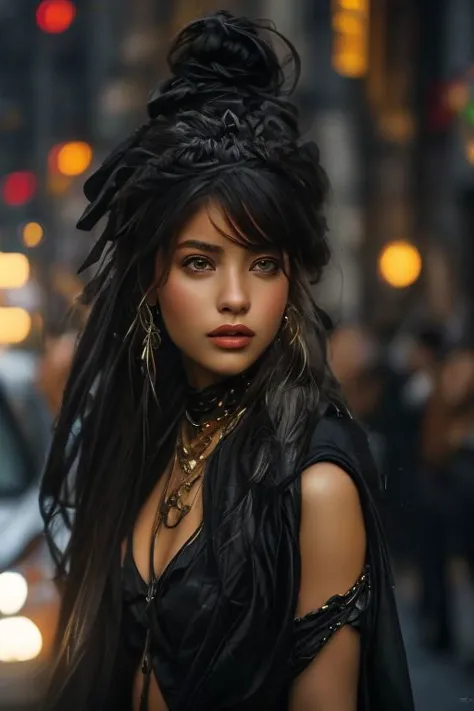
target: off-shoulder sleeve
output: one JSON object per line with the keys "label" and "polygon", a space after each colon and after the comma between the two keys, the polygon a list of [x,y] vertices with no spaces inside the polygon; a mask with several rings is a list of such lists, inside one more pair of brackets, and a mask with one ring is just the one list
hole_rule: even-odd
{"label": "off-shoulder sleeve", "polygon": [[370,567],[366,566],[363,572],[354,585],[344,595],[334,595],[322,607],[294,620],[293,627],[293,643],[290,661],[290,674],[293,678],[303,671],[311,662],[326,643],[342,626],[348,624],[359,629],[370,605],[371,597]]}

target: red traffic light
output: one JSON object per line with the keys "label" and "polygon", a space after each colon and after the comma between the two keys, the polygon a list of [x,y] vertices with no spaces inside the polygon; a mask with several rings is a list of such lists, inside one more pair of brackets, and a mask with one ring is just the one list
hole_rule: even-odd
{"label": "red traffic light", "polygon": [[50,34],[59,34],[66,31],[70,27],[76,16],[76,8],[74,3],[70,0],[43,0],[39,5],[37,9],[36,16],[37,25],[43,31]]}
{"label": "red traffic light", "polygon": [[29,171],[17,171],[6,176],[3,182],[2,189],[2,197],[5,204],[9,206],[21,206],[27,204],[33,197],[36,191],[37,185],[37,181],[35,175]]}

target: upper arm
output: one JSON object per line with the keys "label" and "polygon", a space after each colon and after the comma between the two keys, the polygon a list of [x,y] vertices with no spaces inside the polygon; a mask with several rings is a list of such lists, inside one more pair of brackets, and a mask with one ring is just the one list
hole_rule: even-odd
{"label": "upper arm", "polygon": [[[302,473],[302,511],[300,535],[300,543],[302,570],[297,615],[301,616],[320,608],[334,595],[346,593],[358,579],[364,567],[366,552],[366,538],[364,521],[357,489],[349,475],[336,465],[329,463],[317,463]],[[291,708],[300,711],[353,711],[356,707],[359,670],[359,643],[358,632],[347,626],[342,628],[329,640],[309,666],[296,680],[293,685]]]}

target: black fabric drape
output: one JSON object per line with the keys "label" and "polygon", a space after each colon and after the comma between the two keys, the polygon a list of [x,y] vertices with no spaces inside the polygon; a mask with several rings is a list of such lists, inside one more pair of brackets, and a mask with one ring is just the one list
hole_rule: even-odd
{"label": "black fabric drape", "polygon": [[[305,623],[303,636],[295,645],[295,618],[300,580],[299,536],[301,505],[301,471],[320,460],[337,463],[351,476],[359,491],[366,526],[368,547],[367,568],[370,574],[370,602],[360,624],[362,650],[358,711],[413,711],[414,707],[404,647],[398,619],[388,553],[376,503],[381,494],[378,475],[363,430],[344,412],[332,407],[316,416],[308,432],[308,444],[296,462],[285,461],[285,447],[275,451],[274,465],[265,482],[251,483],[259,443],[272,432],[265,412],[254,412],[216,449],[206,472],[203,495],[204,521],[196,556],[167,578],[153,614],[157,630],[165,632],[155,640],[157,655],[154,667],[160,687],[165,690],[170,711],[287,711],[289,690],[295,675],[317,655],[320,645],[314,643],[325,633],[320,625],[331,620],[316,615]],[[84,696],[85,688],[80,682],[90,680],[100,668],[100,654],[116,654],[115,639],[105,649],[105,640],[86,653],[69,689]],[[80,709],[110,711],[109,697],[104,700],[103,688],[94,687]],[[110,600],[115,606],[122,593],[120,574],[114,567]],[[123,680],[112,679],[110,694]],[[319,627],[311,634],[311,622]]]}

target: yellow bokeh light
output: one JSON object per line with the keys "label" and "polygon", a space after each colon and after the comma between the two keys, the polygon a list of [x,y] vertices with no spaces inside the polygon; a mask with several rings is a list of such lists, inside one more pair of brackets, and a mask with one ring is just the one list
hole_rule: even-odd
{"label": "yellow bokeh light", "polygon": [[368,69],[369,47],[369,14],[366,0],[333,0],[332,15],[333,46],[332,55],[332,65],[336,72],[343,76],[351,78],[359,78],[365,76]]}
{"label": "yellow bokeh light", "polygon": [[30,248],[33,248],[39,245],[43,239],[44,233],[43,227],[37,222],[29,222],[24,226],[22,234],[23,241],[26,246]]}
{"label": "yellow bokeh light", "polygon": [[10,617],[0,620],[0,662],[7,663],[23,662],[34,659],[40,655],[43,645],[43,641],[41,633],[38,627],[31,619],[21,616],[16,617]]}
{"label": "yellow bokeh light", "polygon": [[361,12],[367,12],[368,8],[368,0],[336,0],[334,4],[338,6],[343,10]]}
{"label": "yellow bokeh light", "polygon": [[413,245],[404,241],[396,241],[386,245],[382,251],[379,258],[379,270],[382,277],[389,285],[395,288],[405,288],[410,286],[416,282],[420,275],[422,270],[422,258],[417,248]]}
{"label": "yellow bokeh light", "polygon": [[472,139],[467,142],[466,147],[466,157],[470,164],[474,165],[474,139]]}
{"label": "yellow bokeh light", "polygon": [[26,579],[20,573],[11,571],[7,571],[0,574],[0,613],[3,615],[15,615],[22,609],[26,601],[28,594],[28,587]]}
{"label": "yellow bokeh light", "polygon": [[367,63],[364,55],[359,53],[346,53],[336,54],[333,58],[333,66],[336,72],[342,76],[350,78],[359,78],[365,76],[367,69]]}
{"label": "yellow bokeh light", "polygon": [[31,316],[25,309],[14,307],[0,307],[0,345],[9,345],[21,343],[26,339],[30,332],[31,328]]}
{"label": "yellow bokeh light", "polygon": [[0,252],[0,288],[5,289],[20,288],[24,286],[28,281],[30,273],[30,267],[28,258],[24,254],[18,253],[4,253]]}
{"label": "yellow bokeh light", "polygon": [[84,142],[77,141],[66,143],[59,148],[57,152],[56,159],[57,169],[62,175],[72,177],[77,176],[85,172],[91,164],[93,155],[92,149],[90,145]]}
{"label": "yellow bokeh light", "polygon": [[344,12],[336,12],[333,17],[333,29],[340,34],[348,34],[360,36],[364,33],[364,28],[359,17],[350,13]]}

